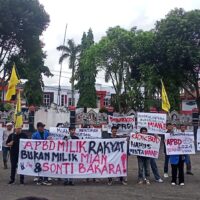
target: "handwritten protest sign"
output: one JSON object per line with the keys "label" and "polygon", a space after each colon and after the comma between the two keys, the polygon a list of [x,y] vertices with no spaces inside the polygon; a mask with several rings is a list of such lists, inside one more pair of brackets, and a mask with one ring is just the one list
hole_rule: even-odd
{"label": "handwritten protest sign", "polygon": [[76,136],[80,137],[78,138],[81,139],[88,139],[101,138],[102,136],[101,129],[97,128],[78,128],[76,131]]}
{"label": "handwritten protest sign", "polygon": [[189,133],[190,134],[184,133],[179,133],[171,134],[167,133],[165,136],[165,140],[166,150],[167,155],[176,155],[191,154],[195,154],[194,136],[193,134]]}
{"label": "handwritten protest sign", "polygon": [[[75,135],[79,137],[79,139],[88,139],[101,138],[102,136],[101,129],[97,128],[76,128]],[[52,139],[57,140],[61,140],[65,137],[63,136],[69,136],[69,129],[67,128],[52,127],[51,126],[49,131],[50,133],[50,137],[52,137]]]}
{"label": "handwritten protest sign", "polygon": [[129,153],[132,155],[134,155],[146,157],[158,158],[159,154],[160,143],[161,139],[160,137],[146,134],[131,134],[130,138],[129,147]]}
{"label": "handwritten protest sign", "polygon": [[2,147],[3,139],[3,130],[4,129],[0,128],[0,151],[2,151]]}
{"label": "handwritten protest sign", "polygon": [[198,129],[197,134],[197,150],[200,151],[200,129]]}
{"label": "handwritten protest sign", "polygon": [[164,134],[166,131],[166,114],[154,113],[144,113],[138,112],[137,115],[137,126],[138,132],[142,126],[147,128],[149,133],[162,134]]}
{"label": "handwritten protest sign", "polygon": [[61,140],[65,137],[63,136],[69,136],[69,129],[67,128],[54,127],[50,127],[49,132],[49,136],[53,138],[55,140]]}
{"label": "handwritten protest sign", "polygon": [[90,139],[84,140],[70,140],[66,141],[56,140],[26,140],[24,139],[20,140],[20,146],[18,166],[18,173],[21,174],[34,176],[66,178],[95,178],[112,177],[116,177],[127,176],[127,143],[126,139],[121,138],[119,139],[102,139],[94,140]]}
{"label": "handwritten protest sign", "polygon": [[133,132],[133,131],[135,128],[135,119],[133,115],[132,116],[116,117],[108,115],[108,132],[111,133],[111,128],[113,125],[118,127],[118,131],[117,134],[121,135],[125,134],[129,134],[129,133]]}

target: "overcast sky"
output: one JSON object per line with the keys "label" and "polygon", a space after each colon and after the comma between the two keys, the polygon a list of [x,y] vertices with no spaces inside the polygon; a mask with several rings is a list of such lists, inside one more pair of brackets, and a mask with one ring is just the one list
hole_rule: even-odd
{"label": "overcast sky", "polygon": [[[121,27],[129,29],[134,26],[144,30],[149,30],[154,27],[155,22],[165,17],[165,16],[171,9],[183,7],[186,11],[194,9],[200,9],[200,0],[128,0],[39,0],[41,4],[43,4],[46,11],[50,16],[50,23],[48,29],[43,33],[42,39],[45,43],[45,47],[44,49],[47,53],[46,65],[47,65],[55,76],[52,78],[44,78],[45,85],[58,85],[58,78],[60,67],[58,62],[61,52],[56,51],[56,47],[63,44],[64,32],[66,24],[68,24],[66,39],[74,39],[76,43],[80,43],[81,38],[84,31],[87,32],[89,28],[92,28],[96,43],[103,36],[108,28],[113,26],[120,25]],[[62,73],[61,84],[64,86],[69,85],[70,70],[68,68],[68,63],[64,61]],[[103,74],[99,74],[96,82],[105,84]]]}

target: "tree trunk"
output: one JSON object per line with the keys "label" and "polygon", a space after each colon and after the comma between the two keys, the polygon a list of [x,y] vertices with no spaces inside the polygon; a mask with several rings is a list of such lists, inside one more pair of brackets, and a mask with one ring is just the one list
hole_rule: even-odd
{"label": "tree trunk", "polygon": [[72,68],[72,72],[71,85],[72,99],[72,106],[76,105],[75,104],[74,99],[74,79],[75,67]]}

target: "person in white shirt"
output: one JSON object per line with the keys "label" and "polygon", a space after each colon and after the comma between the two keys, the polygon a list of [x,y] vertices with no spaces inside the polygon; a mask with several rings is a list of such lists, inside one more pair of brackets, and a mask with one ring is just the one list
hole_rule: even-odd
{"label": "person in white shirt", "polygon": [[4,169],[7,169],[8,167],[7,163],[8,159],[9,151],[10,151],[10,147],[7,146],[6,143],[7,140],[9,135],[11,134],[13,130],[12,131],[13,127],[13,124],[10,122],[6,124],[6,130],[3,131],[3,141],[2,145],[3,159]]}

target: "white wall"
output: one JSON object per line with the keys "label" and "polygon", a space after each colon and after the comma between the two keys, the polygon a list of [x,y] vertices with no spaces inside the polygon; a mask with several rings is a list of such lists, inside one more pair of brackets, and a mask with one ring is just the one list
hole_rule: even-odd
{"label": "white wall", "polygon": [[35,121],[34,125],[36,129],[36,126],[37,122],[41,122],[45,124],[46,125],[45,128],[48,129],[53,126],[54,128],[57,124],[58,123],[65,123],[70,121],[70,112],[60,112],[56,110],[51,109],[53,108],[48,109],[48,112],[46,109],[42,108],[41,109],[35,112]]}

